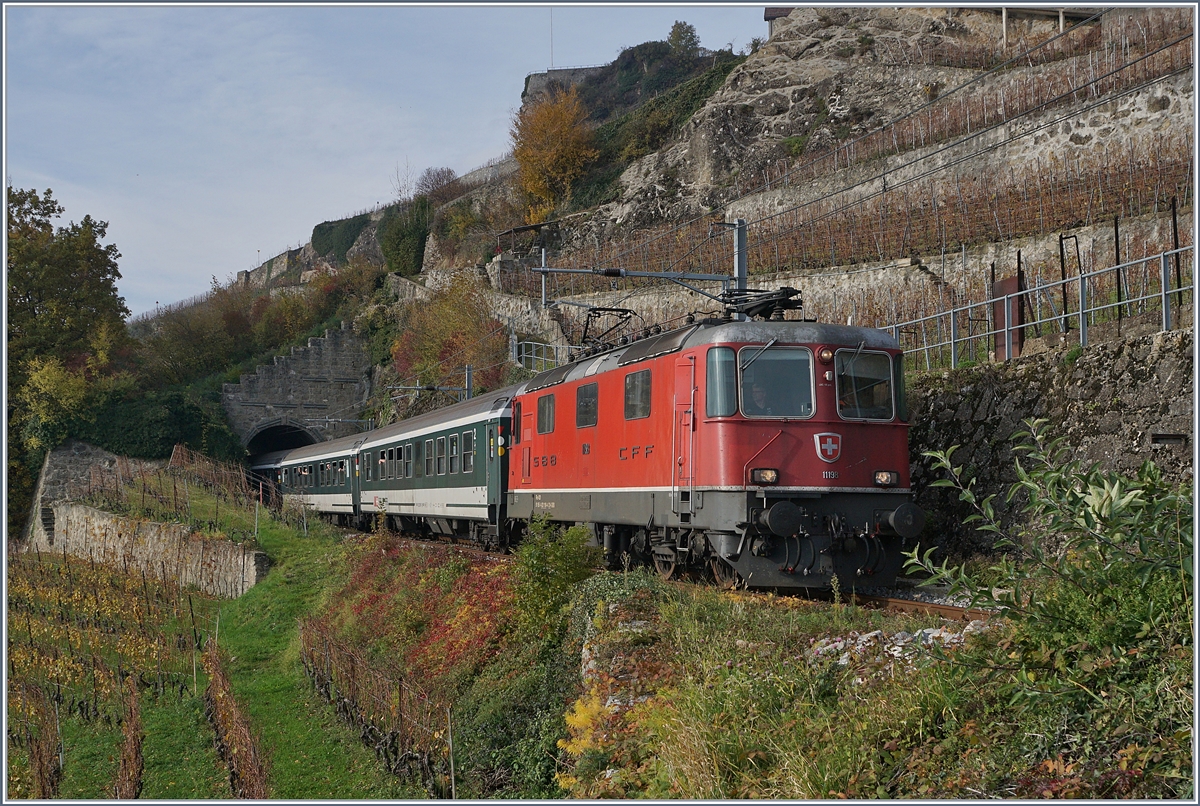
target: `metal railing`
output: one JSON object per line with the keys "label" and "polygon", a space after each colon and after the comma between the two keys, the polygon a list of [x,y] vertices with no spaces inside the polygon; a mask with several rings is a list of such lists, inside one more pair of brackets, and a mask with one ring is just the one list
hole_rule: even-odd
{"label": "metal railing", "polygon": [[538,342],[526,341],[515,342],[513,360],[525,368],[537,372],[554,368],[571,360],[572,346],[562,346]]}
{"label": "metal railing", "polygon": [[1163,332],[1176,325],[1177,314],[1194,285],[1193,247],[1188,246],[1057,281],[1041,284],[989,300],[966,304],[932,315],[903,322],[885,325],[909,355],[923,353],[925,369],[948,366],[955,369],[965,360],[973,363],[1010,357],[1023,340],[1053,333],[1067,334],[1074,329],[1080,347],[1087,347],[1090,328],[1115,322],[1119,328],[1123,320],[1159,312],[1158,325]]}

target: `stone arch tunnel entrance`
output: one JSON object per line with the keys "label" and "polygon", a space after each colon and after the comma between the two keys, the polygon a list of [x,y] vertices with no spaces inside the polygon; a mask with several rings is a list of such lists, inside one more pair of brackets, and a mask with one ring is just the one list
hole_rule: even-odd
{"label": "stone arch tunnel entrance", "polygon": [[308,339],[307,345],[292,347],[289,354],[276,356],[272,363],[258,366],[253,374],[243,375],[238,384],[224,384],[222,392],[222,403],[233,431],[237,434],[253,459],[267,453],[295,448],[357,433],[358,429],[352,418],[366,405],[370,393],[372,363],[364,345],[345,322],[339,328],[327,330],[324,337]]}
{"label": "stone arch tunnel entrance", "polygon": [[321,441],[320,437],[306,427],[289,421],[285,417],[262,423],[250,434],[246,442],[246,447],[252,459],[267,453],[310,445]]}

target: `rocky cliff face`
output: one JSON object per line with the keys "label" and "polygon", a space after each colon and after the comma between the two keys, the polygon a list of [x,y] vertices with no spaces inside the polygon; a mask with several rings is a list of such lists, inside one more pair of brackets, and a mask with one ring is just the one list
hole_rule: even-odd
{"label": "rocky cliff face", "polygon": [[803,153],[817,153],[839,141],[855,137],[934,98],[940,89],[967,81],[977,71],[904,63],[915,54],[946,46],[981,46],[999,39],[999,19],[989,12],[951,9],[802,9],[782,20],[771,40],[732,72],[721,89],[697,112],[675,144],[634,164],[622,175],[623,197],[596,215],[620,225],[637,226],[695,215],[733,197],[732,180],[739,174],[754,174],[773,161]]}

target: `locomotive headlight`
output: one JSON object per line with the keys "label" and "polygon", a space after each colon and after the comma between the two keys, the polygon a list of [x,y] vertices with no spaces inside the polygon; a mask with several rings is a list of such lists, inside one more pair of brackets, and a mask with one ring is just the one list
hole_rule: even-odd
{"label": "locomotive headlight", "polygon": [[751,479],[754,484],[774,484],[778,482],[779,477],[779,473],[777,469],[763,468],[757,468],[751,470]]}
{"label": "locomotive headlight", "polygon": [[896,486],[899,481],[899,474],[895,471],[876,471],[874,474],[874,482],[876,486],[889,487]]}
{"label": "locomotive headlight", "polygon": [[833,350],[827,347],[822,347],[818,353],[818,358],[821,363],[828,364],[833,360]]}

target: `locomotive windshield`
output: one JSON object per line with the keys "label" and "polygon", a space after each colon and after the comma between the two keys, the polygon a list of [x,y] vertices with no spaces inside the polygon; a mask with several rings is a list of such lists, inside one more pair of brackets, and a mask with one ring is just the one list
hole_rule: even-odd
{"label": "locomotive windshield", "polygon": [[866,352],[859,350],[838,350],[835,357],[835,365],[839,415],[846,419],[891,420],[894,415],[892,386],[892,360],[886,353]]}
{"label": "locomotive windshield", "polygon": [[743,347],[739,352],[740,388],[740,403],[742,414],[748,417],[790,417],[807,418],[813,415],[812,353],[806,348],[788,347],[772,347],[768,345]]}

